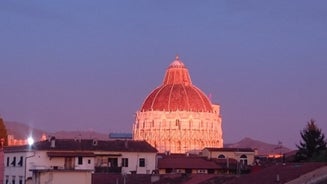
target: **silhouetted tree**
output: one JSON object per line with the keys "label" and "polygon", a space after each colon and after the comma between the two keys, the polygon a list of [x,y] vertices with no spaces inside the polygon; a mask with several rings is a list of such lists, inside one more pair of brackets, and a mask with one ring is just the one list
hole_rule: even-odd
{"label": "silhouetted tree", "polygon": [[307,124],[305,128],[300,132],[302,140],[299,145],[296,145],[298,149],[298,151],[296,155],[296,160],[299,161],[303,160],[308,161],[317,161],[322,157],[321,155],[326,153],[326,143],[324,134],[321,131],[317,126],[314,120],[312,118]]}
{"label": "silhouetted tree", "polygon": [[8,144],[8,139],[7,130],[4,123],[3,119],[0,117],[0,147],[3,146],[7,146]]}

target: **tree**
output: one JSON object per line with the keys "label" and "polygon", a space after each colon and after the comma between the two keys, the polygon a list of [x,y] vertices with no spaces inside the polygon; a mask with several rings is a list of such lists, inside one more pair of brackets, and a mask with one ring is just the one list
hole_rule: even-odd
{"label": "tree", "polygon": [[9,145],[8,144],[8,138],[7,131],[3,120],[0,116],[0,147],[5,146]]}
{"label": "tree", "polygon": [[308,161],[316,161],[320,160],[321,156],[321,155],[326,153],[326,143],[324,134],[320,131],[322,130],[317,127],[315,120],[311,119],[307,124],[306,126],[300,133],[302,140],[299,145],[296,145],[298,149],[298,151],[296,155],[296,159],[299,161],[303,160]]}

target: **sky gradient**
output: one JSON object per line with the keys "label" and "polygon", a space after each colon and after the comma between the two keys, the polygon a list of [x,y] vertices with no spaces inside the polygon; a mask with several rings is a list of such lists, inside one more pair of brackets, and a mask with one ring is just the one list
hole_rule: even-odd
{"label": "sky gradient", "polygon": [[93,130],[105,133],[114,132],[131,132],[135,112],[139,109],[144,99],[153,89],[161,84],[166,69],[177,53],[189,70],[193,83],[211,97],[212,101],[221,105],[223,125],[223,136],[225,143],[235,142],[245,137],[249,137],[276,144],[279,140],[286,146],[293,148],[300,139],[300,132],[311,118],[315,119],[323,134],[327,132],[327,0],[310,1],[299,0],[255,1],[232,0],[210,1],[95,1],[8,1],[0,1],[0,114],[4,120],[22,122],[36,128],[40,128],[52,132],[60,130]]}

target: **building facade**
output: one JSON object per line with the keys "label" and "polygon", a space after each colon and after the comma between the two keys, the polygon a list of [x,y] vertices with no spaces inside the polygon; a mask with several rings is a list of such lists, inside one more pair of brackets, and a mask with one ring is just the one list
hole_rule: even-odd
{"label": "building facade", "polygon": [[87,183],[91,183],[91,173],[108,173],[129,174],[133,173],[140,174],[149,174],[156,169],[156,156],[157,150],[145,141],[121,140],[112,140],[108,141],[96,140],[90,140],[58,139],[53,138],[49,140],[38,142],[32,145],[4,147],[4,184],[45,183],[42,181],[47,181],[47,183],[62,183],[64,177],[79,176],[76,181],[80,178],[87,178]]}
{"label": "building facade", "polygon": [[158,154],[158,170],[159,174],[179,173],[192,174],[219,174],[232,173],[236,173],[237,165],[237,161],[231,158],[227,159],[223,159],[211,158],[206,157],[197,155],[185,154],[171,154],[165,153],[167,154]]}
{"label": "building facade", "polygon": [[254,149],[248,148],[206,148],[202,150],[202,155],[210,159],[214,158],[223,159],[233,159],[237,160],[237,162],[243,165],[252,165],[255,163],[255,159],[256,153]]}
{"label": "building facade", "polygon": [[193,85],[188,70],[181,60],[177,56],[175,60],[170,64],[167,70],[162,84],[151,92],[146,98],[139,111],[136,112],[136,118],[133,127],[133,140],[145,140],[153,146],[160,152],[183,153],[193,151],[199,151],[206,147],[223,147],[222,128],[222,119],[220,113],[220,106],[216,104],[212,104],[210,100],[200,89]]}

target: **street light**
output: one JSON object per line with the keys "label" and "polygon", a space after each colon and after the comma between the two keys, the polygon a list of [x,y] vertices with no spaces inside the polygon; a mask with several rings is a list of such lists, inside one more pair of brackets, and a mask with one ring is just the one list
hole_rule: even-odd
{"label": "street light", "polygon": [[28,137],[27,141],[29,146],[32,146],[34,143],[34,139],[32,137]]}

